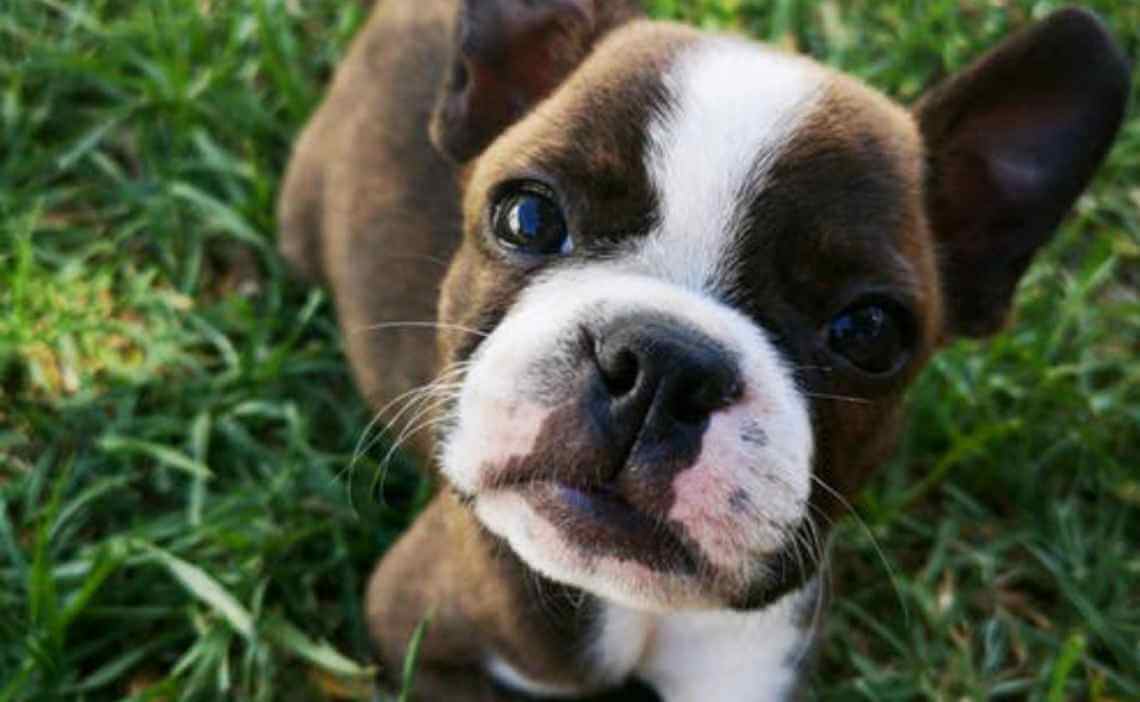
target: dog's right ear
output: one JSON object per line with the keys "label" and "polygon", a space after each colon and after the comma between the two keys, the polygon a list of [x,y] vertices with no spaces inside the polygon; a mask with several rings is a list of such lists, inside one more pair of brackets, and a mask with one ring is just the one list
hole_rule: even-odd
{"label": "dog's right ear", "polygon": [[598,39],[613,28],[642,13],[634,0],[461,0],[455,25],[453,57],[429,126],[433,145],[458,164],[469,160],[482,151],[495,137],[553,90],[586,57]]}

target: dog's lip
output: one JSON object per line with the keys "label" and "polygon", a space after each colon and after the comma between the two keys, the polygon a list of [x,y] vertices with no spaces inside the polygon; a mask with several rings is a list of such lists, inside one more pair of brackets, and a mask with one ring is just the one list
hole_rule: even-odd
{"label": "dog's lip", "polygon": [[697,559],[666,523],[640,510],[608,486],[576,484],[552,479],[535,479],[497,486],[497,489],[514,492],[522,497],[542,516],[555,525],[562,536],[590,554],[639,561],[656,571],[690,575],[697,572]]}

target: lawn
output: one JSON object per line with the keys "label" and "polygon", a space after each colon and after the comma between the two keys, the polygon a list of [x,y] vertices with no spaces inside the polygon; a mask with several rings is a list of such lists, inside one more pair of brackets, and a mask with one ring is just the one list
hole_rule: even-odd
{"label": "lawn", "polygon": [[[359,601],[368,569],[422,505],[426,486],[401,462],[387,474],[381,499],[372,488],[384,442],[352,460],[372,416],[350,384],[328,295],[290,280],[274,248],[273,204],[289,147],[366,10],[351,0],[0,0],[0,700],[103,699],[368,699],[370,672]],[[911,422],[902,449],[839,525],[831,550],[836,589],[814,692],[817,699],[1140,699],[1140,111],[1134,110],[1106,166],[1019,290],[1016,327],[987,343],[960,343],[934,362],[911,393]],[[954,0],[858,2],[775,0],[652,0],[655,14],[745,32],[811,53],[906,101],[1013,29],[1059,5],[1053,2]],[[1140,54],[1140,5],[1127,0],[1093,2],[1134,57]]]}

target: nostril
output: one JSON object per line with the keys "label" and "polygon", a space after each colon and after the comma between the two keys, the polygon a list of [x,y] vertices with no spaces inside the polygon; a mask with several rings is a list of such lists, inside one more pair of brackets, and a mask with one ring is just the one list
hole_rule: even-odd
{"label": "nostril", "polygon": [[704,422],[714,411],[730,406],[740,398],[743,393],[743,384],[736,377],[725,377],[715,373],[699,378],[692,378],[692,382],[679,384],[671,402],[671,413],[675,420],[690,424]]}
{"label": "nostril", "polygon": [[612,397],[621,397],[633,391],[637,383],[640,366],[637,356],[632,350],[625,348],[599,359],[602,377],[607,389]]}
{"label": "nostril", "polygon": [[714,413],[738,402],[744,393],[744,382],[736,357],[713,338],[667,318],[631,318],[620,317],[597,330],[587,330],[582,334],[594,364],[590,395],[598,401],[598,419],[607,429],[631,442],[638,437],[664,437],[676,431],[685,434],[700,431]]}
{"label": "nostril", "polygon": [[674,402],[671,414],[676,421],[686,424],[697,424],[705,420],[709,416],[710,412],[706,410],[695,396],[681,396]]}

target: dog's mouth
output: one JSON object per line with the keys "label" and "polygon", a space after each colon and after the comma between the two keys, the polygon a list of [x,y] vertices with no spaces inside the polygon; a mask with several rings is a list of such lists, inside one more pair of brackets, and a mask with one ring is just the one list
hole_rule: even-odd
{"label": "dog's mouth", "polygon": [[531,506],[537,514],[556,528],[560,535],[587,557],[613,557],[623,561],[637,562],[656,572],[677,575],[693,575],[697,573],[700,559],[665,520],[641,510],[612,487],[572,484],[555,480],[531,480],[504,487],[515,492]]}

